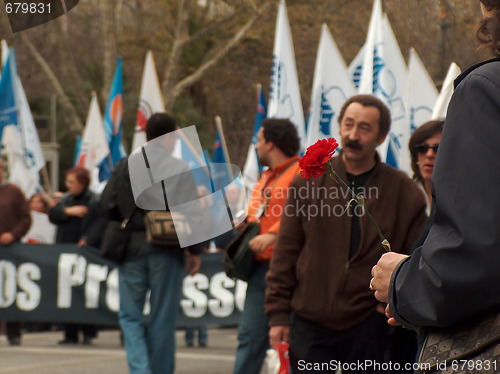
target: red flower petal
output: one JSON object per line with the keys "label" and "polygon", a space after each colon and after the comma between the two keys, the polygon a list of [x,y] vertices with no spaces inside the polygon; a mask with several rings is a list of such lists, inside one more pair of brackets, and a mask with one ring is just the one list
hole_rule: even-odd
{"label": "red flower petal", "polygon": [[319,140],[314,144],[307,148],[306,154],[299,160],[299,166],[301,170],[301,176],[304,178],[314,177],[315,178],[324,174],[326,170],[325,164],[332,158],[338,145],[338,144],[334,138],[325,139]]}

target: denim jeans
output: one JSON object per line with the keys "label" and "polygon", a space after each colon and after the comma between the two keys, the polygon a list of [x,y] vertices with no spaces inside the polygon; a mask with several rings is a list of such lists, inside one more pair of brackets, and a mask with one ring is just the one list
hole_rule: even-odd
{"label": "denim jeans", "polygon": [[268,318],[264,312],[265,291],[266,287],[265,276],[268,270],[266,266],[259,264],[254,272],[249,279],[243,313],[241,314],[238,330],[238,339],[239,345],[237,350],[234,370],[234,374],[259,374],[269,345],[268,331],[269,332]]}
{"label": "denim jeans", "polygon": [[[147,254],[134,261],[128,261],[119,266],[119,284],[120,306],[119,319],[123,334],[130,374],[169,374],[174,372],[175,360],[175,338],[176,318],[178,313],[180,301],[183,275],[183,261],[181,256],[165,252]],[[147,325],[143,315],[144,306],[148,289],[151,289],[151,311]]]}
{"label": "denim jeans", "polygon": [[205,325],[200,325],[202,326],[192,327],[187,327],[185,331],[185,340],[187,345],[193,345],[194,341],[195,330],[197,331],[198,335],[198,343],[200,346],[204,346],[207,344],[208,340],[208,333],[207,326]]}

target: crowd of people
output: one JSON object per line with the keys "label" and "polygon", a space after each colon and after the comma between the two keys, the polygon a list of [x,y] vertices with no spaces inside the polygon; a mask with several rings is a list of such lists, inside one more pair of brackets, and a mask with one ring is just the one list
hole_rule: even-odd
{"label": "crowd of people", "polygon": [[[259,374],[268,349],[282,342],[288,343],[291,373],[308,372],[334,373],[331,362],[344,363],[342,373],[383,373],[391,371],[374,363],[399,363],[404,369],[397,372],[413,372],[419,347],[431,328],[440,329],[498,311],[500,306],[499,235],[496,225],[500,220],[495,190],[500,183],[497,167],[500,156],[498,125],[500,114],[500,0],[479,0],[484,18],[477,32],[479,43],[495,57],[469,69],[457,79],[446,119],[427,122],[414,131],[409,144],[413,178],[383,163],[377,150],[390,131],[391,115],[385,104],[373,95],[358,95],[348,98],[338,116],[341,149],[329,162],[338,177],[347,183],[345,187],[327,173],[316,177],[300,177],[299,156],[300,142],[295,125],[287,119],[269,118],[263,121],[257,136],[256,150],[260,163],[267,168],[255,186],[247,210],[247,222],[259,222],[259,233],[247,243],[257,263],[248,281],[244,308],[238,325],[238,345],[235,355],[234,374]],[[66,172],[65,183],[68,192],[50,198],[42,194],[33,195],[28,202],[18,187],[3,181],[4,162],[0,160],[0,243],[5,246],[20,240],[31,226],[30,210],[46,214],[57,229],[56,242],[98,248],[107,221],[127,221],[131,234],[119,271],[120,321],[130,374],[174,373],[175,364],[175,331],[183,278],[186,272],[193,275],[200,269],[200,253],[208,251],[209,241],[186,247],[152,244],[146,238],[144,210],[137,208],[127,158],[118,162],[101,196],[89,191],[90,175],[86,169],[75,167]],[[167,113],[155,113],[146,123],[146,135],[148,142],[174,132],[179,128],[175,119]],[[97,334],[96,326],[69,324],[64,326],[63,344],[90,344]],[[175,170],[188,170],[188,165],[172,156],[174,142],[165,141],[164,165]],[[196,190],[202,205],[211,205],[207,191],[196,187],[195,179],[187,175],[183,180],[182,191]],[[5,327],[9,345],[19,345],[21,341],[20,322],[8,322]],[[226,189],[228,209],[234,219],[241,209],[238,190]],[[237,235],[240,224],[234,221],[235,229],[214,239],[217,248],[222,249]],[[393,250],[385,253],[378,231],[366,214],[368,209]],[[207,345],[207,326],[198,326],[198,346]],[[146,325],[142,312],[150,291],[151,311]],[[192,347],[194,340],[192,328],[186,332],[186,344]],[[353,200],[347,186],[363,198],[363,204]],[[360,362],[373,363],[361,370],[348,364]],[[218,221],[213,217],[205,217],[204,221]]]}

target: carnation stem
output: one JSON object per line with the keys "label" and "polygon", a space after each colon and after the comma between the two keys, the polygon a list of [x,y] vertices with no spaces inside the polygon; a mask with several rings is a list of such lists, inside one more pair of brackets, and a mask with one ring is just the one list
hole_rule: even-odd
{"label": "carnation stem", "polygon": [[364,202],[364,198],[361,197],[356,194],[349,185],[346,184],[342,179],[335,171],[329,161],[328,163],[327,161],[326,166],[331,177],[339,182],[346,187],[351,194],[353,199],[361,206],[362,206],[366,214],[371,222],[374,226],[381,240],[382,245],[386,251],[386,252],[390,252],[391,250],[389,241],[386,239],[370,213]]}

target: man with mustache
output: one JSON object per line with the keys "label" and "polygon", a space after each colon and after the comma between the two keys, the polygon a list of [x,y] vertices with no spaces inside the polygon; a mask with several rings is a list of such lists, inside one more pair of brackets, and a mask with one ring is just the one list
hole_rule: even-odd
{"label": "man with mustache", "polygon": [[[267,275],[266,312],[270,319],[270,343],[274,348],[279,341],[290,341],[290,361],[294,373],[305,372],[332,373],[341,368],[343,373],[374,373],[385,372],[384,355],[387,345],[388,326],[383,312],[384,306],[376,301],[368,287],[371,269],[384,251],[378,234],[362,208],[349,203],[351,199],[350,193],[327,174],[315,179],[296,177],[291,185],[269,271]],[[425,210],[426,206],[424,194],[410,178],[382,162],[376,149],[384,140],[390,129],[390,112],[380,100],[370,95],[357,95],[347,100],[339,115],[341,151],[331,162],[334,169],[356,192],[364,195],[366,206],[393,248],[409,248],[419,235],[426,217]],[[364,367],[356,366],[360,361]]]}

